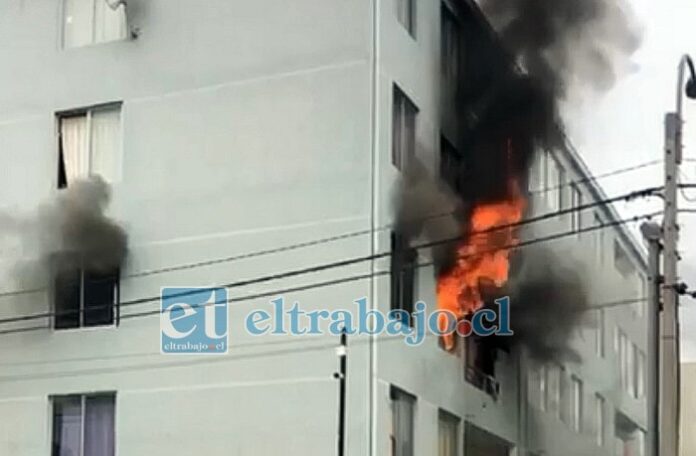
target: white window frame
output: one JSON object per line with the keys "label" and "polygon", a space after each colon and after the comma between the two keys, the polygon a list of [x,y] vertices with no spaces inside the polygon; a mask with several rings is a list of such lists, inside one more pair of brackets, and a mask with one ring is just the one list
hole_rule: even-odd
{"label": "white window frame", "polygon": [[605,339],[606,321],[606,317],[604,309],[597,309],[597,325],[595,335],[595,354],[600,358],[605,358]]}
{"label": "white window frame", "polygon": [[100,176],[107,182],[111,184],[122,182],[123,154],[124,140],[123,127],[123,102],[112,102],[87,107],[63,111],[56,113],[57,120],[58,136],[59,141],[62,142],[62,120],[79,117],[85,117],[87,136],[87,157],[85,157],[87,164],[87,175],[82,177],[86,178],[94,173],[94,151],[92,141],[93,137],[92,120],[95,112],[102,111],[114,111],[118,113],[118,127],[119,131],[118,144],[115,150],[116,157],[113,157],[115,163],[115,167],[111,176]]}
{"label": "white window frame", "polygon": [[129,34],[128,19],[126,9],[126,2],[123,0],[113,13],[122,15],[123,26],[123,30],[121,35],[112,38],[100,39],[97,36],[98,25],[96,24],[97,20],[97,2],[104,2],[103,8],[112,9],[105,0],[90,0],[91,4],[90,22],[91,34],[90,38],[87,42],[78,44],[71,44],[67,42],[68,9],[67,2],[71,0],[61,0],[61,47],[64,49],[73,49],[77,48],[128,40]]}

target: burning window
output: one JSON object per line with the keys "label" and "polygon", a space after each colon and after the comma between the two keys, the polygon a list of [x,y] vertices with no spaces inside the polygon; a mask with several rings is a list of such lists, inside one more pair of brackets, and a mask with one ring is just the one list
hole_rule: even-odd
{"label": "burning window", "polygon": [[390,396],[392,403],[392,430],[391,434],[392,452],[393,456],[414,456],[414,411],[416,398],[412,395],[392,386],[390,392]]}
{"label": "burning window", "polygon": [[396,14],[399,21],[412,37],[416,37],[416,0],[395,0],[396,4]]}
{"label": "burning window", "polygon": [[121,104],[112,105],[97,107],[58,114],[60,141],[59,145],[58,182],[58,187],[63,188],[68,186],[77,179],[86,177],[90,175],[100,175],[107,182],[115,182],[120,180],[121,159],[122,153],[121,126]]}
{"label": "burning window", "polygon": [[117,0],[63,0],[63,48],[77,47],[111,41],[122,40],[127,37],[125,2]]}
{"label": "burning window", "polygon": [[414,306],[416,275],[417,259],[417,252],[414,248],[410,247],[404,236],[394,231],[391,236],[391,310],[395,310],[399,309],[407,312],[409,316],[403,323],[411,326],[411,320],[410,315],[412,315]]}
{"label": "burning window", "polygon": [[415,155],[416,127],[416,121],[418,109],[404,93],[394,84],[393,97],[392,141],[392,162],[399,170],[403,170],[404,168]]}
{"label": "burning window", "polygon": [[52,398],[53,412],[53,421],[52,456],[69,456],[88,455],[111,456],[115,455],[115,393],[101,393],[87,395],[83,394],[63,396],[56,396]]}
{"label": "burning window", "polygon": [[459,440],[458,438],[460,425],[460,419],[456,416],[443,410],[439,410],[438,429],[438,456],[458,456]]}

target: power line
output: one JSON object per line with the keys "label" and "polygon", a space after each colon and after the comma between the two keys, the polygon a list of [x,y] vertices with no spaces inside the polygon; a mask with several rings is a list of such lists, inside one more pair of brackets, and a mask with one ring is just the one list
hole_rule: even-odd
{"label": "power line", "polygon": [[601,179],[623,174],[658,164],[662,162],[662,160],[652,160],[640,164],[618,169],[608,172],[596,175],[592,175],[585,178],[579,179],[554,186],[528,192],[531,194],[537,194],[559,189],[564,188],[568,186],[591,182]]}
{"label": "power line", "polygon": [[[570,236],[636,221],[653,218],[662,212],[656,212],[609,222],[593,226],[554,234],[519,242],[473,254],[457,256],[462,259],[507,249],[515,249],[544,242],[548,242]],[[227,299],[226,303],[235,302],[240,302],[262,298],[276,296],[282,293],[289,293],[324,287],[368,279],[377,276],[391,274],[392,270],[385,270],[304,285],[266,292],[251,294],[240,297]],[[290,271],[270,276],[230,283],[217,286],[221,288],[233,288],[268,281],[268,277],[285,278],[352,264],[355,259],[317,266],[312,268]],[[0,325],[53,317],[80,314],[88,310],[104,309],[114,307],[114,303],[101,306],[94,306],[87,309],[83,309],[58,312],[51,312],[0,319]],[[143,304],[160,300],[161,296],[157,296],[137,299],[118,304],[119,308]],[[119,320],[149,316],[163,313],[158,309],[151,311],[147,311],[119,316]],[[8,334],[43,329],[47,326],[35,326],[27,328],[22,328],[0,331],[0,334]],[[419,268],[433,265],[433,262],[425,262],[412,266],[402,267],[402,269],[411,268]],[[371,256],[381,258],[392,254],[392,252],[385,252]],[[172,296],[181,297],[190,295],[195,292],[183,292]],[[211,304],[201,305],[194,307],[204,307]]]}
{"label": "power line", "polygon": [[[467,236],[479,235],[526,225],[536,222],[575,212],[580,212],[601,205],[608,204],[623,200],[628,201],[639,198],[651,196],[663,187],[652,187],[627,193],[621,195],[596,201],[575,207],[568,208],[544,214],[517,222],[500,225],[484,230],[474,231],[449,239],[430,242],[419,246],[413,246],[417,249],[433,247],[439,245],[461,241]],[[167,272],[191,269],[211,264],[215,264],[253,257],[267,254],[292,250],[311,245],[318,245],[332,241],[372,233],[369,229],[353,233],[349,233],[329,238],[262,251],[252,252],[236,256],[166,268]],[[339,263],[338,267],[382,258],[391,255],[390,251],[382,254],[375,254],[350,260],[346,260],[348,264]],[[0,293],[0,298],[26,294],[32,292],[45,291],[46,286],[32,291],[23,290]],[[166,269],[147,271],[147,275],[163,272]],[[429,216],[429,218],[442,217],[441,215]],[[126,277],[137,277],[137,273]],[[267,280],[274,280],[273,276]]]}
{"label": "power line", "polygon": [[[293,349],[288,348],[274,351],[229,354],[223,357],[208,357],[185,361],[181,363],[151,363],[125,367],[119,366],[85,370],[70,371],[62,375],[79,375],[114,372],[121,372],[125,370],[132,370],[154,368],[178,367],[184,364],[206,364],[212,362],[221,362],[250,357],[275,356],[283,354],[327,349],[340,347],[340,343],[309,343],[310,338],[291,338],[286,340],[267,340],[256,342],[242,343],[233,345],[234,349],[257,347],[270,347],[278,345],[293,345],[301,342],[304,346]],[[0,363],[0,366],[13,366],[17,367],[26,366],[59,364],[79,362],[112,361],[116,359],[133,358],[142,358],[160,355],[160,351],[152,352],[139,352],[105,357],[101,356],[65,358],[36,361],[8,362]],[[588,306],[583,312],[590,312],[596,309],[603,309],[624,306],[648,301],[648,298],[629,298],[621,300],[610,301]],[[24,374],[0,377],[0,382],[27,379],[35,379],[40,377],[53,378],[62,374],[53,372],[38,374]],[[404,338],[403,334],[395,335],[384,334],[373,337],[378,341],[400,340]],[[351,345],[369,342],[364,338],[362,339],[353,339]],[[331,336],[328,335],[318,340],[324,341]]]}

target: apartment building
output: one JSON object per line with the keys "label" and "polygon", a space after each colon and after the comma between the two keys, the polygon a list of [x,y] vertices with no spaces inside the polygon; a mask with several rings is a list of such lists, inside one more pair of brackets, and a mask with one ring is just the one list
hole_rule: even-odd
{"label": "apartment building", "polygon": [[[246,333],[242,317],[253,309],[271,309],[270,299],[279,295],[313,309],[351,306],[354,300],[365,296],[376,310],[410,306],[415,299],[434,305],[436,278],[432,266],[395,276],[393,258],[379,258],[313,273],[230,287],[230,353],[221,357],[161,355],[158,295],[162,286],[223,285],[391,250],[395,244],[393,194],[406,162],[415,157],[446,179],[451,160],[471,160],[459,142],[455,101],[459,82],[499,49],[474,1],[310,0],[255,2],[236,0],[65,0],[30,2],[0,1],[0,107],[0,209],[32,220],[35,211],[81,177],[99,173],[110,185],[112,200],[107,212],[128,232],[129,255],[117,274],[97,277],[85,270],[69,279],[79,287],[66,299],[54,280],[25,272],[33,249],[15,235],[0,239],[0,453],[27,456],[103,456],[141,454],[223,454],[384,455],[643,455],[648,421],[646,394],[647,313],[645,301],[646,267],[641,248],[623,224],[585,232],[580,228],[619,220],[616,212],[604,205],[539,224],[534,234],[577,230],[553,243],[554,250],[578,258],[592,278],[591,299],[598,306],[572,340],[583,362],[536,363],[521,349],[497,350],[487,367],[474,363],[468,349],[446,352],[434,336],[418,347],[374,337],[348,337],[345,375],[342,379],[340,341],[331,336],[258,338]],[[541,154],[530,172],[529,192],[535,214],[606,198],[571,145]],[[60,318],[64,303],[78,308],[77,318]],[[115,303],[107,310],[89,308],[96,297]],[[429,252],[420,249],[399,261],[427,259]],[[604,305],[634,299],[634,304]]]}

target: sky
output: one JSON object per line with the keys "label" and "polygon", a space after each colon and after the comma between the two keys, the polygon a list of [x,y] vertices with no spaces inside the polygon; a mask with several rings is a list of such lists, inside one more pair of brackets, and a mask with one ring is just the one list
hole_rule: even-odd
{"label": "sky", "polygon": [[[595,175],[663,158],[664,144],[664,117],[666,112],[676,110],[677,68],[681,54],[690,53],[696,60],[696,0],[630,0],[636,18],[642,31],[642,44],[620,76],[613,88],[601,95],[584,95],[582,99],[570,99],[563,108],[570,138]],[[599,180],[609,197],[663,183],[663,171],[661,163],[643,169]],[[691,288],[696,290],[696,214],[680,214],[681,236],[679,246],[682,259],[679,265],[679,275]],[[683,181],[696,183],[696,101],[685,99],[685,108]],[[696,300],[682,296],[680,309],[682,349],[682,361],[696,361]],[[623,216],[639,215],[662,209],[660,200],[619,203],[616,207]],[[693,202],[680,195],[679,208],[696,208],[696,190],[689,190],[685,196]]]}

